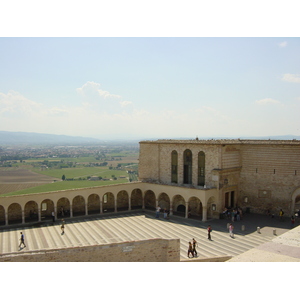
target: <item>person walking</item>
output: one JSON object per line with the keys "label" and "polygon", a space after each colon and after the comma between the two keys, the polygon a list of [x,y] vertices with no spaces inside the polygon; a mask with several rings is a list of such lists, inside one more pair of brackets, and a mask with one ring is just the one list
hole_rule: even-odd
{"label": "person walking", "polygon": [[208,239],[211,240],[211,234],[212,230],[210,224],[207,228],[208,234]]}
{"label": "person walking", "polygon": [[61,227],[62,233],[60,234],[64,234],[65,222],[63,218],[62,221]]}
{"label": "person walking", "polygon": [[22,244],[23,244],[25,249],[26,246],[25,243],[24,235],[21,231],[20,234],[21,234],[19,247],[20,249]]}
{"label": "person walking", "polygon": [[189,243],[187,256],[188,256],[189,259],[191,257],[189,256],[191,252],[193,258],[194,256],[192,244],[190,241]]}
{"label": "person walking", "polygon": [[234,226],[233,227],[232,223],[230,223],[229,228],[230,237],[234,238],[234,236],[233,232]]}
{"label": "person walking", "polygon": [[53,210],[52,212],[52,216],[53,224],[55,221],[55,214]]}
{"label": "person walking", "polygon": [[193,246],[192,252],[193,250],[193,255],[197,257],[197,250],[196,252],[197,241],[193,238],[192,242]]}

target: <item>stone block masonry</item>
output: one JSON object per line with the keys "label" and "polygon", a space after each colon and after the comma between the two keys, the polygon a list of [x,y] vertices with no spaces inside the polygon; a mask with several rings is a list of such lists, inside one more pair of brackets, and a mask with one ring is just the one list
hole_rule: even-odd
{"label": "stone block masonry", "polygon": [[180,239],[165,239],[157,238],[146,240],[129,242],[115,243],[105,245],[101,245],[78,247],[74,247],[59,249],[18,252],[0,255],[0,262],[180,262]]}

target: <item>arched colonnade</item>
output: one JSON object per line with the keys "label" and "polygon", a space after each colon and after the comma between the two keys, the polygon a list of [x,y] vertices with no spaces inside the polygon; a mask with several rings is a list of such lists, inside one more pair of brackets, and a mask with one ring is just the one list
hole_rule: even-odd
{"label": "arched colonnade", "polygon": [[[143,183],[128,183],[128,184],[64,191],[18,196],[0,198],[0,225],[7,225],[21,223],[38,222],[52,217],[52,211],[57,219],[95,214],[104,214],[108,212],[130,211],[136,209],[142,209],[155,210],[158,205],[163,209],[169,210],[170,214],[180,214],[187,218],[190,216],[199,216],[204,222],[211,213],[211,204],[215,202],[215,196],[204,196],[203,191],[195,190],[196,194],[191,193],[191,189],[184,188],[170,187],[162,185]],[[203,195],[197,195],[197,192]]]}

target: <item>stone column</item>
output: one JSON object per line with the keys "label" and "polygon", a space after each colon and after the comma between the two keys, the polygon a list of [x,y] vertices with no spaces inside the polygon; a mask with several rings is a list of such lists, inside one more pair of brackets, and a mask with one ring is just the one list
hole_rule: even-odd
{"label": "stone column", "polygon": [[188,202],[185,202],[186,205],[185,218],[188,218],[189,207]]}
{"label": "stone column", "polygon": [[100,214],[104,213],[103,212],[103,204],[101,199],[103,198],[101,196],[100,201]]}
{"label": "stone column", "polygon": [[88,213],[88,204],[89,203],[85,202],[85,214],[87,217]]}
{"label": "stone column", "polygon": [[5,225],[8,225],[8,212],[5,212]]}
{"label": "stone column", "polygon": [[57,207],[58,206],[54,205],[54,212],[55,222],[57,219]]}
{"label": "stone column", "polygon": [[173,205],[173,201],[170,201],[170,205],[169,214],[170,216],[173,215],[173,208],[172,210]]}
{"label": "stone column", "polygon": [[72,219],[73,215],[73,211],[72,204],[70,204],[70,216]]}
{"label": "stone column", "polygon": [[26,223],[25,222],[25,212],[26,211],[22,210],[22,224]]}
{"label": "stone column", "polygon": [[41,208],[38,208],[38,221],[41,222]]}
{"label": "stone column", "polygon": [[117,212],[117,199],[115,199],[114,202],[114,212]]}
{"label": "stone column", "polygon": [[202,213],[202,220],[203,222],[207,221],[207,206],[203,206]]}
{"label": "stone column", "polygon": [[129,197],[128,210],[129,211],[131,211],[131,198]]}

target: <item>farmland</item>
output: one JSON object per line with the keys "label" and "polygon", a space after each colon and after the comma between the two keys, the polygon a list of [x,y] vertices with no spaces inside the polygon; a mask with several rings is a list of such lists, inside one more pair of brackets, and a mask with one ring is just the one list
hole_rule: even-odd
{"label": "farmland", "polygon": [[56,149],[51,149],[39,150],[39,156],[26,153],[26,160],[23,152],[19,150],[18,157],[15,153],[1,157],[0,174],[0,196],[4,196],[37,193],[72,189],[124,183],[138,180],[138,153],[137,149],[117,149],[107,149],[103,150],[82,148],[78,147],[74,155],[74,148],[63,148],[63,154]]}

